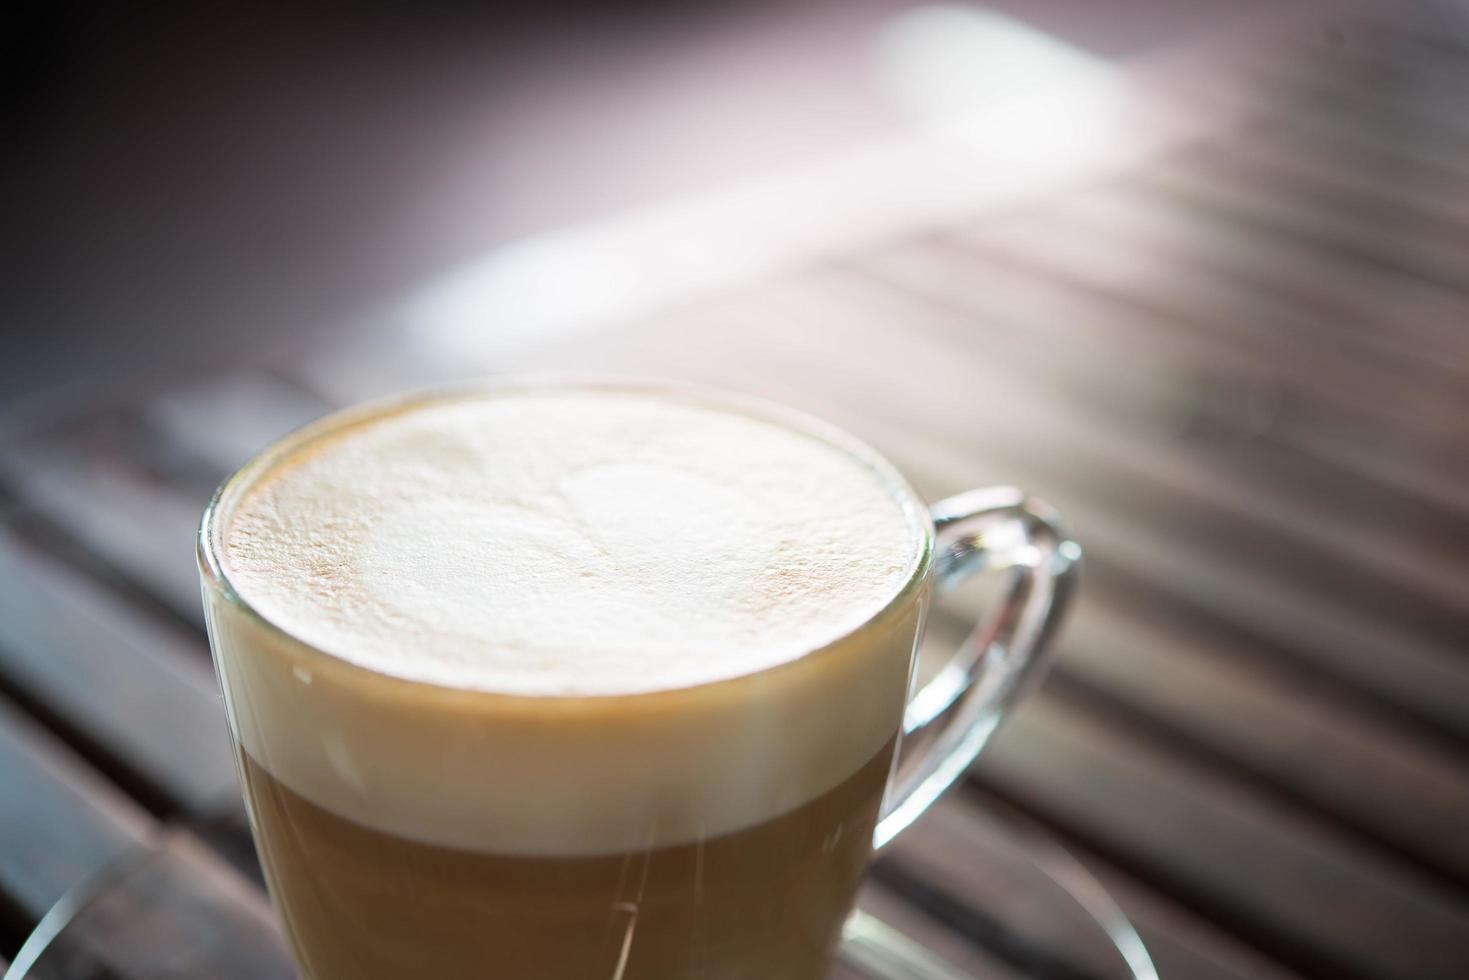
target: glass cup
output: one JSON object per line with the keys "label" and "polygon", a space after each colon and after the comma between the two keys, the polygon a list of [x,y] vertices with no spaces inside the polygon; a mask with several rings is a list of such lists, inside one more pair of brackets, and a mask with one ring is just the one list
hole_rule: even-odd
{"label": "glass cup", "polygon": [[[879,613],[835,641],[793,661],[727,680],[647,694],[580,697],[522,697],[449,688],[384,675],[331,656],[272,624],[235,591],[220,559],[234,506],[260,477],[345,427],[458,399],[514,397],[528,382],[452,389],[347,410],[305,427],[263,452],[223,484],[203,516],[199,561],[209,633],[261,864],[303,976],[312,980],[372,980],[379,977],[653,980],[736,978],[815,980],[827,974],[867,863],[967,769],[1010,706],[1042,673],[1045,647],[1073,587],[1081,551],[1050,507],[1008,486],[966,492],[926,508],[885,458],[823,422],[758,402],[683,387],[559,382],[576,390],[611,388],[770,421],[843,451],[878,475],[913,520],[915,564],[907,581]],[[931,680],[913,690],[915,651],[931,595],[991,569],[1009,575],[1003,601]]]}

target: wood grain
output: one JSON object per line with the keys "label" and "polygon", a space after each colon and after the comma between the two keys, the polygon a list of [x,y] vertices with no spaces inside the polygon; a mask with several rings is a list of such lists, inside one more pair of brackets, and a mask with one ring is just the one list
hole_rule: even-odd
{"label": "wood grain", "polygon": [[1278,186],[1298,187],[1348,207],[1373,210],[1382,209],[1413,221],[1422,221],[1448,235],[1461,237],[1469,232],[1469,203],[1453,191],[1463,189],[1432,179],[1431,175],[1400,167],[1390,170],[1380,166],[1381,160],[1369,154],[1327,154],[1307,143],[1283,139],[1267,125],[1262,125],[1214,148],[1218,160],[1238,168],[1251,180]]}
{"label": "wood grain", "polygon": [[1219,756],[1266,778],[1283,793],[1309,800],[1328,813],[1384,839],[1463,880],[1469,880],[1469,839],[1463,814],[1469,813],[1469,769],[1463,758],[1447,754],[1384,719],[1326,697],[1307,680],[1234,655],[1223,640],[1147,614],[1145,609],[1124,611],[1095,597],[1080,604],[1060,653],[1065,671],[1119,702],[1127,704],[1206,745]]}
{"label": "wood grain", "polygon": [[[1035,873],[1035,841],[1017,836],[980,806],[981,794],[965,792],[939,802],[896,846],[891,858],[883,859],[894,867],[877,871],[879,880],[890,880],[914,902],[932,907],[972,934],[983,935],[997,919],[1007,925],[1000,941],[1016,961],[1028,962],[1037,976],[1086,974],[1089,967],[1108,977],[1122,964],[1115,950],[1095,948],[1101,937],[1097,925],[1087,920],[1080,909],[1061,899],[1058,886],[1014,890],[1006,885],[1016,880],[1029,880]],[[1139,931],[1161,975],[1206,980],[1284,980],[1295,975],[1242,946],[1155,894],[1147,895],[1134,881],[1122,887],[1122,875],[1090,854],[1083,854],[1086,868],[1103,875],[1103,881]]]}
{"label": "wood grain", "polygon": [[[1281,238],[1342,259],[1356,267],[1411,281],[1429,296],[1440,291],[1447,296],[1469,294],[1465,260],[1469,252],[1461,235],[1440,233],[1422,221],[1412,226],[1332,209],[1325,202],[1247,182],[1220,177],[1221,165],[1201,162],[1208,159],[1207,153],[1192,154],[1184,164],[1156,170],[1140,178],[1150,187],[1181,197],[1211,216],[1263,229]],[[1343,276],[1343,285],[1349,285],[1352,279]]]}
{"label": "wood grain", "polygon": [[139,468],[136,459],[112,442],[71,435],[66,438],[38,440],[0,450],[0,475],[24,506],[38,514],[126,578],[139,583],[184,622],[203,628],[202,607],[199,599],[197,573],[192,560],[199,518],[209,494],[206,485],[181,487],[169,481],[153,478]]}
{"label": "wood grain", "polygon": [[1018,971],[984,950],[973,937],[968,938],[944,925],[905,899],[876,882],[870,881],[863,888],[858,899],[858,906],[917,942],[945,962],[980,980],[1024,980],[1033,975]]}
{"label": "wood grain", "polygon": [[199,637],[183,633],[164,622],[149,619],[0,528],[0,666],[5,684],[67,721],[97,754],[191,813],[206,814],[237,805],[238,793],[233,759],[214,678]]}
{"label": "wood grain", "polygon": [[[1191,208],[1189,202],[1135,182],[1080,193],[1030,218],[976,227],[953,237],[959,244],[1024,261],[1047,275],[1153,315],[1151,323],[1176,335],[1189,333],[1273,355],[1279,369],[1339,411],[1350,408],[1349,397],[1357,379],[1373,379],[1370,391],[1385,383],[1412,399],[1412,385],[1463,379],[1463,336],[1455,329],[1467,306],[1458,296],[1365,270],[1348,269],[1333,257],[1246,223],[1229,222]],[[1448,418],[1420,411],[1402,416],[1428,427],[1423,435],[1432,436]],[[1315,353],[1326,376],[1316,381],[1308,372]],[[1368,400],[1359,411],[1391,412],[1393,407]]]}
{"label": "wood grain", "polygon": [[1257,945],[1309,971],[1344,977],[1446,978],[1459,976],[1469,957],[1469,907],[1454,895],[1335,834],[1332,828],[1170,757],[1164,746],[1115,731],[1079,705],[1061,703],[1044,690],[1015,717],[980,763],[980,778],[1109,853],[1118,855],[1213,917]]}
{"label": "wood grain", "polygon": [[[1067,281],[1068,272],[1053,273],[1043,249],[1026,260],[1001,251],[958,249],[935,243],[917,243],[884,251],[861,262],[860,269],[979,320],[1004,339],[995,346],[1007,361],[1021,360],[1028,372],[1040,372],[1125,428],[1142,430],[1186,453],[1221,455],[1262,487],[1315,495],[1316,504],[1330,511],[1371,508],[1374,524],[1426,543],[1445,540],[1444,528],[1469,522],[1469,487],[1453,475],[1439,448],[1459,436],[1443,422],[1460,396],[1458,379],[1425,377],[1425,372],[1352,349],[1349,337],[1325,342],[1308,322],[1297,330],[1275,319],[1252,320],[1247,299],[1241,315],[1207,330],[1193,329],[1195,311],[1172,316],[1138,305],[1104,285]],[[1056,234],[1146,253],[1159,269],[1175,269],[1202,243],[1220,242],[1216,235],[1200,235],[1185,215],[1151,198],[1110,189],[1068,199],[1063,222],[1051,217]],[[1216,263],[1254,252],[1252,242],[1223,240]],[[1248,283],[1240,283],[1241,295],[1257,295]],[[1379,398],[1361,399],[1363,389],[1381,393]]]}
{"label": "wood grain", "polygon": [[153,820],[131,799],[80,760],[66,746],[7,701],[0,699],[0,893],[33,924],[71,887],[134,850],[144,846],[153,829]]}
{"label": "wood grain", "polygon": [[293,980],[297,975],[276,920],[266,899],[185,832],[169,833],[149,855],[121,881],[89,905],[69,925],[62,944],[87,951],[121,980],[192,980],[203,976],[223,980]]}

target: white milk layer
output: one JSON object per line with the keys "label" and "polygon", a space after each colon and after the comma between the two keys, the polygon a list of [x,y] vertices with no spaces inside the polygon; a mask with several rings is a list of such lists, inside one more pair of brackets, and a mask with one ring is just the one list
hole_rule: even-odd
{"label": "white milk layer", "polygon": [[320,424],[222,502],[214,542],[229,583],[275,630],[211,594],[211,625],[237,737],[253,758],[300,795],[358,822],[427,842],[507,853],[580,854],[685,842],[754,825],[817,797],[857,770],[894,736],[900,716],[922,595],[878,617],[916,572],[926,529],[908,494],[885,473],[819,437],[777,422],[684,398],[614,389],[527,387],[458,396]]}

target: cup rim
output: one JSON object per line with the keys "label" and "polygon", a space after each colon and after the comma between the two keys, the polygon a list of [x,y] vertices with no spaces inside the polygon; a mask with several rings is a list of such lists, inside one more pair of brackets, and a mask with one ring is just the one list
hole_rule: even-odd
{"label": "cup rim", "polygon": [[[624,376],[558,375],[511,375],[428,386],[365,401],[329,413],[289,431],[257,452],[217,486],[202,514],[197,534],[196,557],[203,585],[268,634],[310,662],[364,678],[461,697],[529,703],[601,703],[613,700],[662,696],[731,684],[806,663],[903,611],[923,592],[934,562],[935,527],[927,505],[890,461],[863,441],[824,419],[767,399],[699,384]],[[385,417],[460,400],[473,400],[537,391],[618,392],[651,395],[742,415],[778,425],[839,450],[874,472],[894,496],[916,537],[908,575],[892,596],[872,615],[791,659],[744,674],[675,687],[632,693],[548,695],[490,691],[460,687],[387,673],[359,664],[294,634],[258,609],[235,588],[222,561],[224,538],[235,503],[261,478],[306,447],[351,428]]]}

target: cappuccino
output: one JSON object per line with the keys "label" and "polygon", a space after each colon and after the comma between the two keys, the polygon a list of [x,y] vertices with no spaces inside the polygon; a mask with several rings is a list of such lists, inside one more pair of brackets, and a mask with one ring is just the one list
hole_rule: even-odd
{"label": "cappuccino", "polygon": [[700,399],[621,388],[525,386],[435,397],[326,421],[289,440],[225,486],[207,529],[225,587],[205,590],[210,627],[263,868],[308,980],[391,977],[635,980],[820,978],[865,865],[900,726],[924,599],[927,520],[896,476],[834,435]]}

